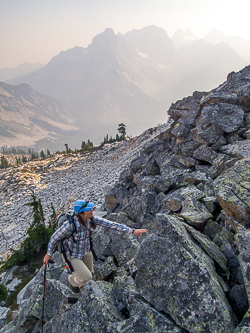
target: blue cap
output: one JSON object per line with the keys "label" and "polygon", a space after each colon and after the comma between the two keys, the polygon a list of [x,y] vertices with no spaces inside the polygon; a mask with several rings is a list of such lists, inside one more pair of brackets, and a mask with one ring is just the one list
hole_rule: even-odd
{"label": "blue cap", "polygon": [[93,208],[94,204],[93,202],[89,202],[88,200],[79,200],[74,203],[74,211],[76,214],[79,213],[86,211],[89,211]]}

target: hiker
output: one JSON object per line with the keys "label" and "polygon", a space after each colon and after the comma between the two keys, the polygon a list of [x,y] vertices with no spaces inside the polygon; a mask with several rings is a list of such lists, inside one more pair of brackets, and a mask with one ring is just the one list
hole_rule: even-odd
{"label": "hiker", "polygon": [[62,240],[63,245],[65,249],[65,257],[62,259],[69,264],[73,273],[68,276],[68,281],[70,285],[75,292],[79,292],[86,283],[87,282],[92,279],[94,273],[93,266],[93,258],[91,250],[90,232],[91,234],[90,226],[95,227],[97,225],[133,234],[138,237],[142,237],[142,234],[147,233],[147,229],[133,229],[125,225],[110,221],[106,219],[97,216],[93,217],[93,207],[94,203],[87,200],[79,200],[74,203],[74,214],[75,232],[72,238],[72,230],[68,220],[52,235],[48,245],[48,249],[43,261],[45,265],[49,262],[58,242]]}

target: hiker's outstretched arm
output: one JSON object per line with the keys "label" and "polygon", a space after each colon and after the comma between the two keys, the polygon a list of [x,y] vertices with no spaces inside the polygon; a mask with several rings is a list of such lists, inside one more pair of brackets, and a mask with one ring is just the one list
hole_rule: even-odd
{"label": "hiker's outstretched arm", "polygon": [[140,237],[144,237],[143,236],[142,234],[147,233],[148,230],[146,229],[135,229],[133,234],[136,236]]}
{"label": "hiker's outstretched arm", "polygon": [[94,224],[95,222],[98,226],[99,225],[113,229],[120,231],[124,231],[125,232],[134,234],[139,237],[143,237],[142,234],[147,233],[148,230],[146,229],[133,229],[127,226],[126,225],[111,221],[108,220],[97,216],[94,216]]}
{"label": "hiker's outstretched arm", "polygon": [[104,227],[105,227],[117,230],[117,231],[121,231],[129,233],[133,233],[134,229],[131,228],[123,224],[122,224],[112,221],[106,219],[98,216],[94,216],[93,220],[95,224],[100,225]]}

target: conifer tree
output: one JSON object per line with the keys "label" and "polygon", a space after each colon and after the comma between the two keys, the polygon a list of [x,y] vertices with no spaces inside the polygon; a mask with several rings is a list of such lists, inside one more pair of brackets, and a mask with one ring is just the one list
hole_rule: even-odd
{"label": "conifer tree", "polygon": [[9,164],[7,159],[3,156],[1,156],[1,167],[2,169],[10,167],[9,166]]}
{"label": "conifer tree", "polygon": [[40,156],[42,159],[46,159],[44,158],[46,157],[44,151],[42,150],[41,149]]}
{"label": "conifer tree", "polygon": [[[31,261],[37,257],[43,247],[47,245],[49,240],[51,236],[54,231],[54,227],[51,223],[48,228],[46,228],[42,205],[40,199],[37,200],[33,191],[32,192],[32,201],[25,205],[33,207],[32,211],[33,221],[27,231],[27,235],[26,239],[22,243],[20,249],[14,253],[12,255],[9,259],[3,266],[3,268],[10,268],[14,265],[18,265],[24,262]],[[53,213],[54,216],[54,210]]]}
{"label": "conifer tree", "polygon": [[121,123],[117,126],[119,126],[117,130],[118,130],[118,131],[121,135],[123,139],[125,139],[126,133],[126,125],[122,123]]}
{"label": "conifer tree", "polygon": [[64,144],[66,151],[66,153],[69,153],[69,148],[67,143]]}
{"label": "conifer tree", "polygon": [[81,150],[85,150],[86,149],[86,145],[85,141],[82,141],[81,146]]}
{"label": "conifer tree", "polygon": [[22,158],[22,162],[25,163],[27,162],[27,159],[26,155],[23,155]]}

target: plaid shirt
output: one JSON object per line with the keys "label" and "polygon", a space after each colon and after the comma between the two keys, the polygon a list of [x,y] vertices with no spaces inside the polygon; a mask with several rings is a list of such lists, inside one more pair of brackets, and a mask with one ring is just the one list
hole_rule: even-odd
{"label": "plaid shirt", "polygon": [[[48,249],[47,254],[51,256],[55,250],[57,243],[66,237],[66,238],[63,242],[66,252],[72,256],[78,259],[82,259],[86,255],[90,248],[89,231],[91,224],[90,220],[87,221],[87,225],[85,227],[79,223],[77,218],[75,217],[76,232],[73,234],[75,241],[73,241],[73,237],[71,237],[71,229],[69,221],[65,221],[63,225],[52,235],[48,245]],[[129,228],[125,225],[110,221],[100,217],[96,216],[92,219],[94,224],[109,228],[129,233],[133,233],[134,229]]]}

